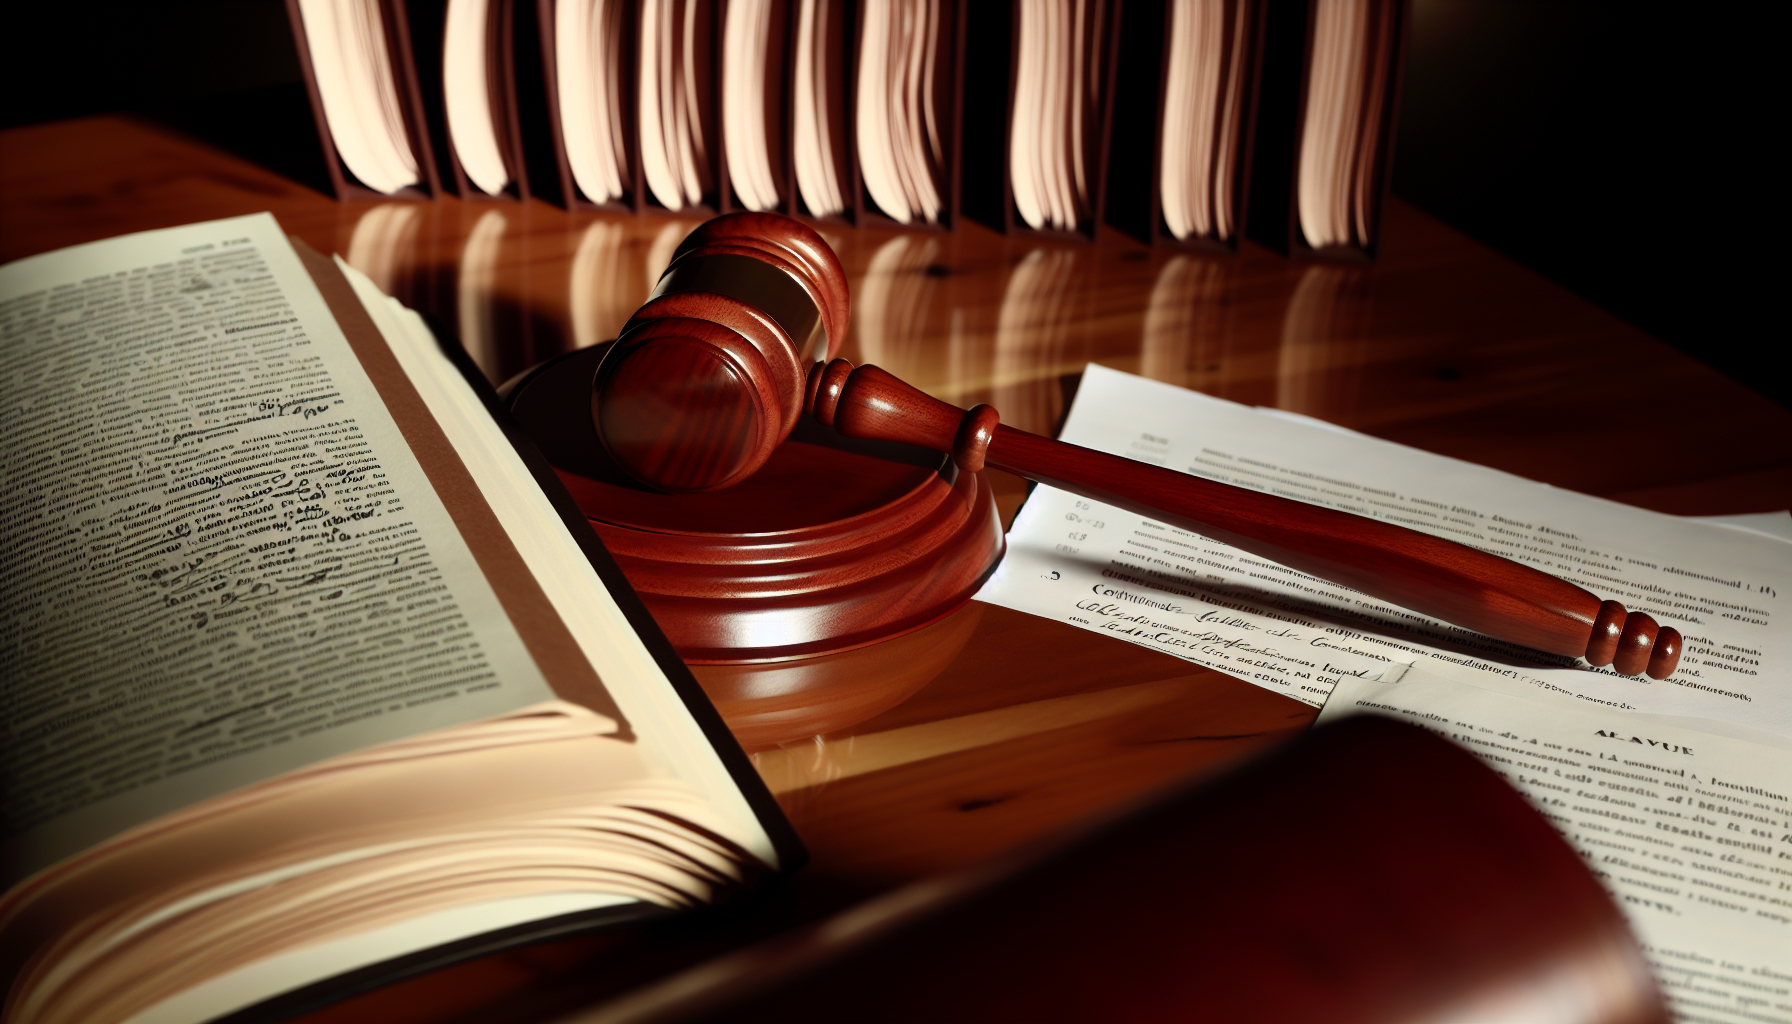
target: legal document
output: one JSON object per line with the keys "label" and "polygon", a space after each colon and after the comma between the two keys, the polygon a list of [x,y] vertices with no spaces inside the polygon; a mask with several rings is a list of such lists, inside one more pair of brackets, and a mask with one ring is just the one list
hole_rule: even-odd
{"label": "legal document", "polygon": [[977,596],[983,600],[1115,636],[1226,672],[1318,707],[1345,678],[1376,679],[1392,665],[1415,663],[1465,672],[1475,683],[1504,691],[1564,694],[1592,709],[1609,708],[1705,721],[1702,728],[1744,738],[1792,737],[1792,641],[1786,595],[1792,591],[1792,544],[1754,528],[1677,518],[1575,493],[1276,411],[1255,409],[1091,364],[1060,436],[1064,441],[1192,474],[1410,527],[1532,565],[1680,630],[1685,642],[1681,666],[1666,680],[1619,676],[1610,669],[1500,641],[1390,604],[1209,539],[1046,486],[1037,486],[1014,521],[1004,562]]}
{"label": "legal document", "polygon": [[1423,665],[1403,672],[1393,684],[1355,677],[1337,684],[1318,721],[1354,714],[1380,714],[1429,729],[1471,751],[1520,792],[1559,830],[1621,907],[1678,1019],[1729,1022],[1792,1021],[1792,757],[1783,751],[1541,693],[1520,697],[1454,681]]}

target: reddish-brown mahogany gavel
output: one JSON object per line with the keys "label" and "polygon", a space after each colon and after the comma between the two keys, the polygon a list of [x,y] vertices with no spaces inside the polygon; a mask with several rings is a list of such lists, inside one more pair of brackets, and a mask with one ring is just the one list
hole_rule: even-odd
{"label": "reddish-brown mahogany gavel", "polygon": [[836,257],[819,235],[799,222],[773,214],[731,214],[706,222],[685,239],[649,300],[627,324],[596,372],[592,414],[602,444],[622,469],[645,484],[670,492],[713,490],[739,482],[757,470],[805,412],[851,437],[901,442],[950,453],[962,469],[973,472],[992,466],[1209,537],[1403,607],[1514,643],[1660,679],[1674,671],[1682,652],[1679,633],[1563,580],[1494,554],[1385,522],[1212,481],[1001,426],[996,410],[983,404],[967,412],[927,396],[880,369],[835,359],[850,310],[846,280]]}

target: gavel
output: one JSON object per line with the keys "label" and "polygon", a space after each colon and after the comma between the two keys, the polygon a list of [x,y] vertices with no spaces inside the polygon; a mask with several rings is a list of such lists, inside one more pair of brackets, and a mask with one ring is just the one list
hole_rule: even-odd
{"label": "gavel", "polygon": [[838,259],[815,230],[776,214],[737,213],[708,220],[683,241],[647,302],[630,319],[596,370],[591,411],[599,440],[619,468],[644,485],[673,494],[726,488],[754,474],[806,413],[848,437],[899,442],[950,454],[963,472],[993,467],[1187,530],[1388,602],[1496,638],[1633,675],[1666,678],[1678,665],[1682,642],[1678,631],[1557,577],[1491,553],[1382,521],[1188,475],[1013,429],[987,404],[965,411],[924,394],[877,367],[835,359],[849,320],[848,286]]}

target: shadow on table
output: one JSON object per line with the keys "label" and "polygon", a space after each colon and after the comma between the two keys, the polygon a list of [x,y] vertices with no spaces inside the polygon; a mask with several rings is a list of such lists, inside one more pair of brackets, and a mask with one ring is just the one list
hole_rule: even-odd
{"label": "shadow on table", "polygon": [[333,193],[315,122],[303,82],[292,82],[241,91],[144,106],[134,111],[245,159],[325,195]]}

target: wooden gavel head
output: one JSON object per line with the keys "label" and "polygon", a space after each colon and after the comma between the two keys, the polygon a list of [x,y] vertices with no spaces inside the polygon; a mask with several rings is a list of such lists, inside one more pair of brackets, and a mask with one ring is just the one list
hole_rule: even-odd
{"label": "wooden gavel head", "polygon": [[797,423],[810,363],[833,359],[845,335],[850,311],[847,281],[836,255],[815,231],[795,220],[774,214],[738,213],[715,218],[697,228],[682,243],[646,303],[630,319],[597,370],[593,384],[592,415],[601,443],[620,469],[644,484],[672,493],[714,490],[740,482],[760,468]]}

